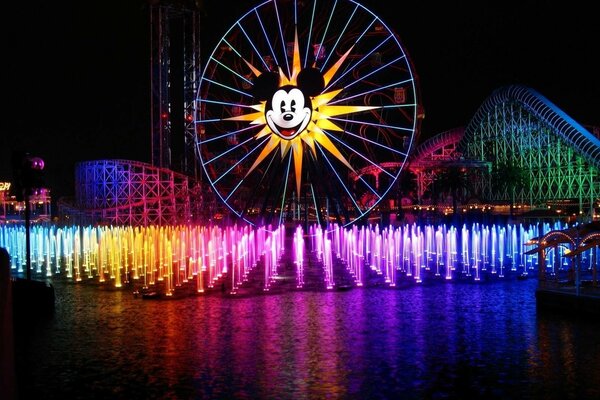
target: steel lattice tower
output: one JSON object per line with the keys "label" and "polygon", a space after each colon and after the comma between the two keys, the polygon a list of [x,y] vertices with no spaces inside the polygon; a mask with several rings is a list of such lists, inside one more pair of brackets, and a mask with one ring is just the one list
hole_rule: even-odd
{"label": "steel lattice tower", "polygon": [[151,59],[151,103],[150,107],[151,121],[151,143],[152,165],[159,168],[167,168],[188,175],[193,178],[201,179],[196,167],[194,148],[195,139],[194,112],[194,103],[197,90],[198,75],[200,71],[200,5],[194,1],[178,0],[158,1],[151,1],[149,6]]}

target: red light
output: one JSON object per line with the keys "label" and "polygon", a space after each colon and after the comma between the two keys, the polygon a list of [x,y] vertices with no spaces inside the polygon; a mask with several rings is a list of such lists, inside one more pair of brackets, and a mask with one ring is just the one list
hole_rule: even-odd
{"label": "red light", "polygon": [[163,119],[167,119],[169,116],[170,115],[166,112],[162,112],[164,113],[161,113],[161,118]]}

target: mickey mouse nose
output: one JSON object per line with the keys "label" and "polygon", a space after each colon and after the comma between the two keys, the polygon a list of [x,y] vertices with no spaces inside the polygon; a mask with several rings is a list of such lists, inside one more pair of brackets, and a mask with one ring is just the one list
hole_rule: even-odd
{"label": "mickey mouse nose", "polygon": [[294,116],[292,113],[286,113],[283,115],[283,119],[286,121],[290,121],[293,120]]}

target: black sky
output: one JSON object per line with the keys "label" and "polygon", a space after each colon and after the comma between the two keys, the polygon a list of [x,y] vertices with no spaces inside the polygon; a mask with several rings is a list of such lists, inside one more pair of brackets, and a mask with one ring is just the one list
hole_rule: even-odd
{"label": "black sky", "polygon": [[[149,79],[149,30],[145,0],[70,1],[55,3],[34,0],[21,4],[7,4],[2,27],[4,57],[3,85],[5,104],[0,147],[0,180],[10,180],[12,176],[10,158],[13,151],[28,151],[46,159],[47,181],[55,198],[73,195],[74,167],[78,161],[120,158],[150,162]],[[466,124],[494,89],[511,84],[523,84],[538,91],[581,124],[600,126],[600,23],[591,1],[570,1],[557,7],[548,1],[517,0],[472,2],[450,1],[399,1],[359,0],[397,32],[415,67],[426,116],[422,128],[424,138]],[[259,2],[249,1],[206,0],[202,32],[202,47],[210,51],[233,22]]]}

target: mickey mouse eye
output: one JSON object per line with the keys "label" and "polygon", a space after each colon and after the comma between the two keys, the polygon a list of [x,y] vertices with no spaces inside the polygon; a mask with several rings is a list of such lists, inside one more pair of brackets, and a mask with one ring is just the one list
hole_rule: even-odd
{"label": "mickey mouse eye", "polygon": [[290,107],[291,111],[295,113],[298,112],[305,107],[304,94],[297,88],[293,88],[295,89],[290,90],[289,95]]}

